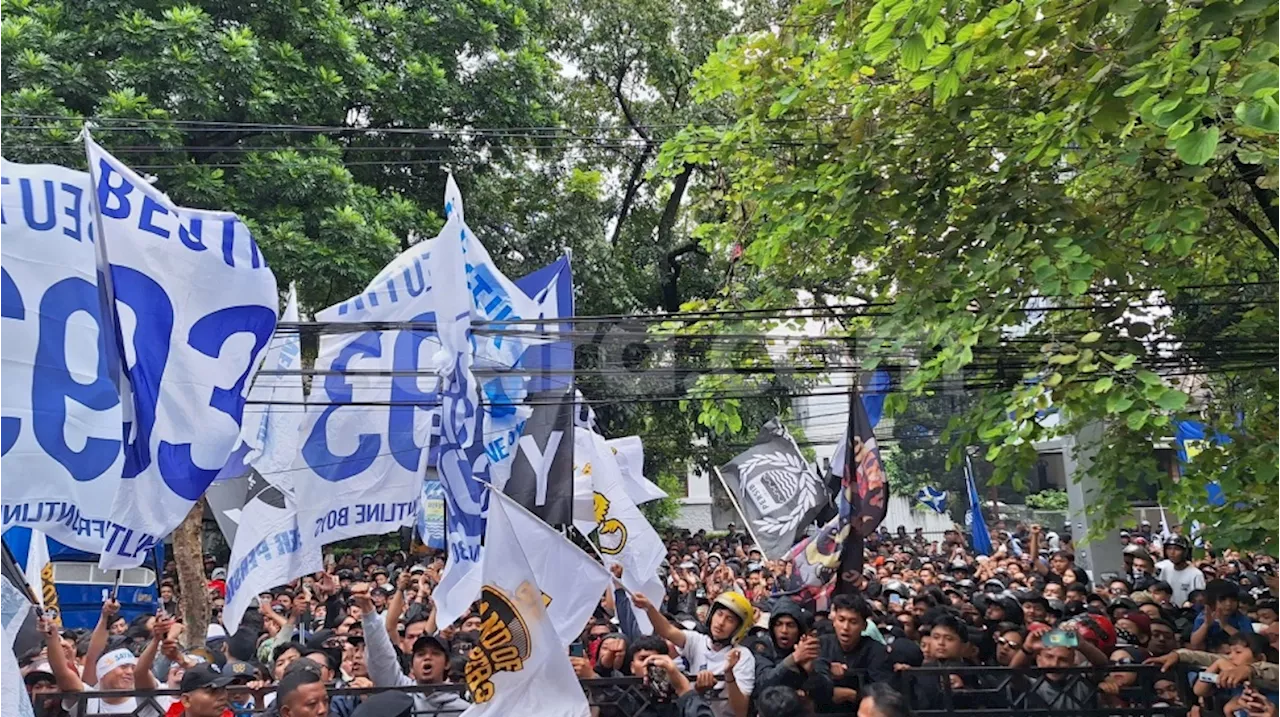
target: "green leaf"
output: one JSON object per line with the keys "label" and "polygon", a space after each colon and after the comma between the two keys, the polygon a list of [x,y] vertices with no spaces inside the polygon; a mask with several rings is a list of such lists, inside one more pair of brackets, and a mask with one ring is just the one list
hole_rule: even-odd
{"label": "green leaf", "polygon": [[1105,393],[1111,389],[1114,383],[1114,379],[1109,376],[1105,376],[1096,381],[1093,386],[1093,393],[1098,394]]}
{"label": "green leaf", "polygon": [[1044,380],[1044,385],[1051,388],[1058,386],[1062,382],[1063,378],[1062,373],[1054,372]]}
{"label": "green leaf", "polygon": [[1129,428],[1136,431],[1141,429],[1145,424],[1149,417],[1149,414],[1144,411],[1138,411],[1127,414],[1126,418],[1126,423]]}
{"label": "green leaf", "polygon": [[1110,413],[1120,413],[1126,411],[1134,404],[1134,400],[1130,397],[1119,394],[1113,394],[1107,398],[1106,405],[1106,410]]}
{"label": "green leaf", "polygon": [[1280,108],[1275,97],[1267,97],[1262,99],[1252,99],[1237,105],[1235,109],[1235,117],[1238,122],[1249,127],[1273,134],[1280,132]]}
{"label": "green leaf", "polygon": [[1118,358],[1114,363],[1115,369],[1121,371],[1126,370],[1133,366],[1136,361],[1137,357],[1131,354],[1127,354]]}
{"label": "green leaf", "polygon": [[913,72],[919,70],[926,56],[927,50],[924,39],[919,33],[914,33],[904,42],[900,50],[900,63],[904,68]]}
{"label": "green leaf", "polygon": [[1156,405],[1166,410],[1173,411],[1182,409],[1189,401],[1189,395],[1179,390],[1171,389],[1162,394],[1156,401]]}
{"label": "green leaf", "polygon": [[1092,331],[1081,336],[1079,340],[1081,343],[1088,344],[1094,343],[1100,340],[1102,336],[1101,332]]}
{"label": "green leaf", "polygon": [[1159,375],[1149,370],[1141,370],[1136,373],[1136,377],[1143,383],[1149,385],[1160,385],[1163,381]]}
{"label": "green leaf", "polygon": [[792,104],[799,95],[801,91],[799,87],[789,87],[779,98],[780,103],[785,106]]}
{"label": "green leaf", "polygon": [[1149,75],[1144,75],[1115,91],[1114,96],[1119,97],[1127,97],[1135,94],[1146,86],[1149,80]]}
{"label": "green leaf", "polygon": [[935,85],[934,91],[934,99],[935,105],[943,104],[955,96],[959,88],[959,77],[953,68],[946,72],[940,77]]}
{"label": "green leaf", "polygon": [[944,64],[950,60],[952,52],[950,46],[943,44],[936,46],[929,52],[924,61],[924,66],[930,68],[939,66]]}
{"label": "green leaf", "polygon": [[1212,158],[1217,148],[1220,134],[1219,129],[1215,126],[1195,130],[1178,140],[1174,148],[1180,159],[1188,164],[1195,165],[1202,165]]}
{"label": "green leaf", "polygon": [[1210,44],[1210,49],[1219,52],[1226,53],[1234,50],[1241,46],[1242,42],[1239,37],[1232,36],[1220,39]]}
{"label": "green leaf", "polygon": [[930,71],[914,76],[909,83],[909,87],[913,90],[919,91],[927,88],[932,85],[935,79],[935,74]]}

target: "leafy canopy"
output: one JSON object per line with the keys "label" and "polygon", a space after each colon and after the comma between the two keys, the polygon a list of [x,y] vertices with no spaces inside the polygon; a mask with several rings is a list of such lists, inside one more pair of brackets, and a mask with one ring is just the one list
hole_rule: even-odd
{"label": "leafy canopy", "polygon": [[[875,301],[886,305],[843,313],[863,368],[885,363],[902,368],[901,392],[887,402],[891,412],[918,396],[958,388],[974,397],[974,406],[951,421],[946,434],[954,466],[963,446],[982,445],[998,479],[1014,479],[1034,458],[1036,441],[1101,423],[1094,474],[1101,484],[1089,505],[1106,524],[1128,519],[1128,500],[1158,485],[1161,500],[1183,519],[1215,526],[1215,543],[1276,549],[1277,476],[1276,361],[1277,8],[1266,0],[1216,0],[1181,4],[1142,0],[803,0],[769,30],[729,38],[701,69],[698,97],[726,108],[739,119],[728,127],[692,126],[663,150],[669,172],[691,161],[720,176],[721,217],[696,230],[713,253],[744,247],[734,285],[697,306],[787,306],[810,294],[816,303]],[[1232,439],[1196,455],[1177,484],[1155,460],[1154,447],[1169,442],[1176,420],[1199,419]],[[1220,481],[1229,503],[1209,506],[1204,488],[1210,480]]]}

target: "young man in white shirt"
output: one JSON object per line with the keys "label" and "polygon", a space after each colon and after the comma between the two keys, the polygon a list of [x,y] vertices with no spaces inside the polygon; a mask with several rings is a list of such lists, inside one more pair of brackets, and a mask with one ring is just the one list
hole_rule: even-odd
{"label": "young man in white shirt", "polygon": [[1189,563],[1190,551],[1190,543],[1184,536],[1176,535],[1165,542],[1163,547],[1165,559],[1156,564],[1157,575],[1160,580],[1169,584],[1172,589],[1172,605],[1182,608],[1192,591],[1205,589],[1206,582],[1202,571]]}
{"label": "young man in white shirt", "polygon": [[[737,647],[754,623],[754,609],[745,596],[736,592],[726,592],[718,596],[711,606],[706,622],[708,634],[680,628],[671,624],[643,594],[637,593],[634,597],[635,607],[645,610],[656,634],[674,644],[692,672],[696,674],[695,689],[701,693],[720,686],[727,701],[716,703],[713,708],[718,717],[746,717],[755,679],[755,661],[751,652]],[[723,673],[723,682],[717,682],[716,673]]]}

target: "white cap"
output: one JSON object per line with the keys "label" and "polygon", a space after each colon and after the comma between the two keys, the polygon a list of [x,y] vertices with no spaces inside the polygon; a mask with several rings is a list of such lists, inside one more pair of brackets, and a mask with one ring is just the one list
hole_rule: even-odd
{"label": "white cap", "polygon": [[96,663],[96,673],[100,678],[115,669],[122,666],[131,666],[137,664],[137,658],[129,650],[122,648],[111,651],[101,656]]}
{"label": "white cap", "polygon": [[224,627],[217,623],[208,625],[206,640],[223,639],[228,637],[227,633]]}

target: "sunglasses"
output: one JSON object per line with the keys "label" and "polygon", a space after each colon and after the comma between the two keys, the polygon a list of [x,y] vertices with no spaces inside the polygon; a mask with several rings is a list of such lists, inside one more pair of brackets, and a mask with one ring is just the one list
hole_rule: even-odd
{"label": "sunglasses", "polygon": [[1021,642],[1001,637],[996,639],[996,644],[1003,646],[1007,646],[1015,648],[1019,648],[1023,645]]}

